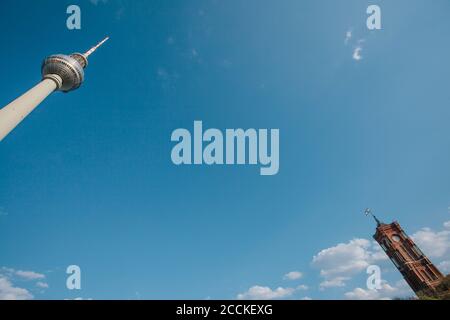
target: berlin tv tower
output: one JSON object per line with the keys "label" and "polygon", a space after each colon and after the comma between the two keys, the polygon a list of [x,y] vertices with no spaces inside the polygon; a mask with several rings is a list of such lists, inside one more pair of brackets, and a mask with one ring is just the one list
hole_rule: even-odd
{"label": "berlin tv tower", "polygon": [[70,55],[57,54],[49,56],[43,61],[41,69],[42,77],[42,81],[21,96],[4,107],[0,111],[0,142],[4,138],[30,113],[46,98],[55,91],[69,92],[80,87],[84,79],[84,69],[88,64],[88,57],[110,38],[107,37],[83,54],[79,53],[74,53]]}

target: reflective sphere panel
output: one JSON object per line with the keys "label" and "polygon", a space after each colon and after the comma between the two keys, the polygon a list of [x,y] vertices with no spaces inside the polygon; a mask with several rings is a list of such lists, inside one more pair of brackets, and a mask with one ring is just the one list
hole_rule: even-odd
{"label": "reflective sphere panel", "polygon": [[58,54],[47,57],[43,62],[41,71],[43,76],[51,74],[55,74],[61,77],[63,83],[59,90],[66,92],[77,89],[82,83],[84,79],[84,72],[83,68],[77,60],[72,57],[65,55]]}

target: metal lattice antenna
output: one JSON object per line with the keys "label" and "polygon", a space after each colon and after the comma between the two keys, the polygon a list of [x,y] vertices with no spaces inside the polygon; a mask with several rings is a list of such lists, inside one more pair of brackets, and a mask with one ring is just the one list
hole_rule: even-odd
{"label": "metal lattice antenna", "polygon": [[110,38],[108,36],[106,37],[96,45],[94,46],[82,55],[86,58],[86,59],[102,45]]}
{"label": "metal lattice antenna", "polygon": [[379,225],[380,227],[381,223],[375,215],[373,214],[371,209],[370,208],[366,208],[364,212],[367,217],[369,215],[373,217],[377,224],[378,227]]}

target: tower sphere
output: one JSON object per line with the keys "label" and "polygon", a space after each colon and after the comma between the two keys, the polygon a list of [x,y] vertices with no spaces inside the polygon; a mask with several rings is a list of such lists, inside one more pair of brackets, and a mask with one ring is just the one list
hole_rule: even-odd
{"label": "tower sphere", "polygon": [[77,56],[81,56],[81,54],[67,55],[59,54],[48,56],[43,62],[41,70],[43,78],[49,77],[51,79],[54,74],[60,77],[63,83],[58,83],[58,90],[65,92],[68,92],[76,89],[81,86],[84,79],[84,68],[82,59]]}

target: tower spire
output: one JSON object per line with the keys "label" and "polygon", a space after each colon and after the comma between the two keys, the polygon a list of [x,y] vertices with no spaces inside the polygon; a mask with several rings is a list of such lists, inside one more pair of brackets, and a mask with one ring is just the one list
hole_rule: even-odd
{"label": "tower spire", "polygon": [[88,63],[88,57],[93,53],[110,38],[108,36],[104,38],[104,39],[84,53],[74,53],[70,55],[73,58],[80,64],[83,69],[87,67]]}
{"label": "tower spire", "polygon": [[382,224],[377,217],[373,214],[371,209],[370,208],[366,208],[364,212],[366,216],[370,215],[370,217],[371,215],[377,224],[377,226],[380,226]]}
{"label": "tower spire", "polygon": [[83,54],[83,55],[86,59],[93,53],[102,45],[109,39],[109,36],[107,36],[101,41],[90,49]]}

